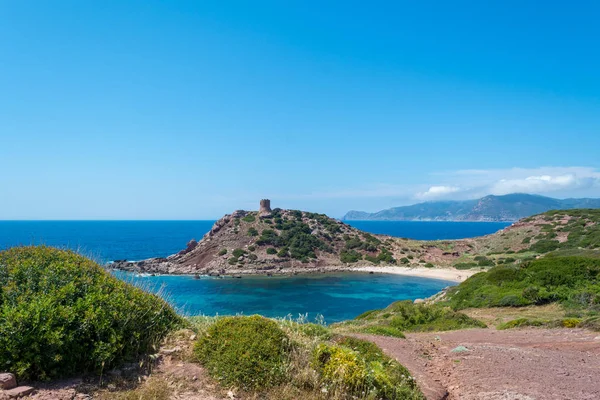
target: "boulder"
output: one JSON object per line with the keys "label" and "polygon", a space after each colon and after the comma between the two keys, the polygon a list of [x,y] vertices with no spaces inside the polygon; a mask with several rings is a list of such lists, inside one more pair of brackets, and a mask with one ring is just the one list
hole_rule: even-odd
{"label": "boulder", "polygon": [[416,299],[412,302],[415,304],[418,304],[425,303],[425,300],[421,299]]}
{"label": "boulder", "polygon": [[14,374],[10,373],[0,373],[0,389],[8,390],[11,389],[15,388],[17,385],[16,378]]}
{"label": "boulder", "polygon": [[9,398],[17,398],[24,397],[30,394],[34,391],[34,388],[29,386],[20,386],[9,390],[5,390],[3,394]]}

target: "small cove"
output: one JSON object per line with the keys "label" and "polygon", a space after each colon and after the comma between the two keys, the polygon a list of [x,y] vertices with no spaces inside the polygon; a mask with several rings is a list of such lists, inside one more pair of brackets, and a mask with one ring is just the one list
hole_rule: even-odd
{"label": "small cove", "polygon": [[214,315],[259,314],[269,317],[278,317],[306,315],[309,321],[314,321],[318,315],[322,315],[327,323],[332,323],[353,318],[367,310],[384,307],[395,301],[429,297],[442,289],[456,283],[442,280],[387,274],[346,273],[302,275],[277,277],[249,276],[241,279],[227,278],[201,277],[197,279],[191,276],[141,276],[136,274],[114,271],[115,275],[155,292],[159,291],[185,315]]}

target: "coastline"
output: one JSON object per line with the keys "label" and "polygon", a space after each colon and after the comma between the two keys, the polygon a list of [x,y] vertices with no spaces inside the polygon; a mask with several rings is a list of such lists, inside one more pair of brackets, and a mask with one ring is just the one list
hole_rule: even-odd
{"label": "coastline", "polygon": [[471,276],[482,271],[478,270],[460,270],[444,268],[407,267],[393,266],[365,266],[363,267],[355,267],[347,269],[349,271],[383,273],[428,278],[435,279],[439,279],[456,282],[462,282]]}
{"label": "coastline", "polygon": [[478,270],[460,270],[444,268],[406,267],[389,265],[391,266],[332,266],[312,268],[292,268],[286,269],[280,268],[258,269],[223,269],[218,272],[214,271],[188,271],[186,272],[165,270],[167,271],[136,270],[121,268],[113,268],[108,266],[110,269],[127,272],[132,272],[141,274],[165,276],[171,275],[188,276],[223,277],[240,278],[244,276],[292,276],[301,274],[316,275],[326,273],[335,273],[354,272],[386,274],[409,276],[450,281],[458,283],[462,282],[471,276],[482,271]]}

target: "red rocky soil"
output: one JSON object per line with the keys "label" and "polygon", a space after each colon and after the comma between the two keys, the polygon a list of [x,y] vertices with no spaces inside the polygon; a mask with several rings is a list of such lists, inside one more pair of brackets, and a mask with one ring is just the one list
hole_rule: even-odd
{"label": "red rocky soil", "polygon": [[[600,399],[600,334],[580,329],[537,329],[529,328],[498,331],[493,329],[476,329],[437,333],[424,333],[408,334],[406,339],[401,339],[368,335],[358,335],[379,345],[389,355],[395,358],[409,369],[420,385],[428,400],[446,399],[451,400],[540,400],[545,399],[560,400],[587,400]],[[459,346],[465,347],[468,351],[452,352]]]}

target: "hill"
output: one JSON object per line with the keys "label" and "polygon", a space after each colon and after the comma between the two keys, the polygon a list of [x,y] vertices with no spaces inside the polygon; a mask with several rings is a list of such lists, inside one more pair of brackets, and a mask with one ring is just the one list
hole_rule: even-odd
{"label": "hill", "polygon": [[473,239],[436,241],[420,241],[366,233],[325,215],[295,210],[274,209],[266,211],[237,211],[221,218],[199,242],[191,240],[186,249],[166,258],[155,258],[136,262],[116,261],[113,268],[147,273],[229,275],[340,271],[363,268],[373,270],[374,266],[388,267],[393,265],[415,268],[446,268],[472,271],[465,272],[463,278],[481,269],[486,269],[500,264],[524,261],[552,251],[575,252],[600,249],[600,211],[595,209],[552,211],[524,219],[494,234]]}
{"label": "hill", "polygon": [[516,221],[522,218],[552,210],[584,208],[600,208],[600,199],[556,199],[537,195],[523,194],[510,194],[501,196],[488,195],[477,200],[455,201],[439,201],[427,202],[406,206],[392,208],[373,213],[368,213],[360,211],[350,211],[341,220],[396,220],[449,221]]}

